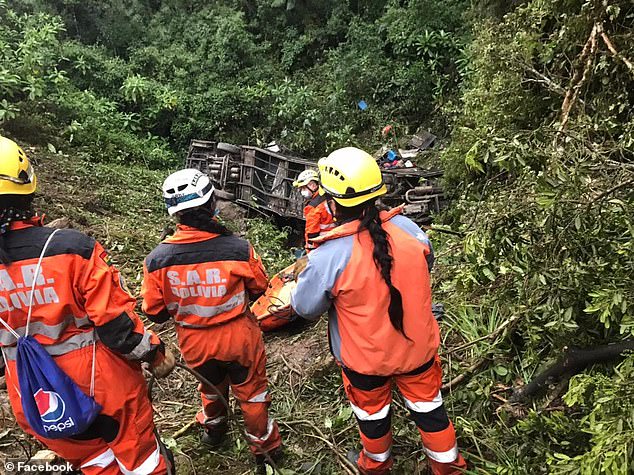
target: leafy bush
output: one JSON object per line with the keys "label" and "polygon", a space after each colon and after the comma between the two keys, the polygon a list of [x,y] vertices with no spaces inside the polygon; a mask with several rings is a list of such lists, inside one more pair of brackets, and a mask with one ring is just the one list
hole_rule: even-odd
{"label": "leafy bush", "polygon": [[[545,456],[551,457],[551,469],[576,473],[627,473],[631,467],[631,442],[625,417],[619,425],[610,425],[617,405],[631,407],[633,378],[628,365],[622,366],[615,381],[594,372],[575,379],[564,401],[575,407],[553,412],[536,410],[526,416],[497,405],[492,394],[508,398],[511,386],[531,381],[537,372],[556,361],[568,346],[589,347],[632,338],[634,248],[633,243],[634,204],[632,132],[634,123],[634,76],[623,58],[634,58],[634,38],[631,27],[634,15],[630,2],[545,1],[525,2],[499,22],[483,22],[467,56],[472,59],[462,99],[462,110],[445,156],[447,190],[455,190],[457,201],[445,220],[466,233],[459,253],[443,272],[442,295],[451,300],[450,311],[458,315],[464,302],[477,303],[482,320],[491,308],[498,309],[498,321],[513,323],[500,339],[465,350],[469,365],[453,362],[451,372],[462,372],[473,362],[483,361],[484,369],[473,377],[465,390],[454,393],[462,409],[474,419],[469,426],[487,466],[504,473],[542,469]],[[456,320],[449,322],[449,341],[474,340]],[[547,409],[565,386],[554,391],[542,403]],[[618,47],[620,57],[611,52],[601,32]],[[617,394],[628,401],[617,403],[611,399]],[[582,54],[587,41],[590,56]],[[585,392],[595,386],[594,395]]]}
{"label": "leafy bush", "polygon": [[620,474],[625,475],[634,471],[634,384],[634,356],[630,356],[616,368],[613,377],[601,374],[575,376],[571,382],[571,386],[565,398],[566,403],[571,406],[582,405],[587,413],[581,420],[581,429],[591,436],[591,446],[585,453],[572,457],[567,454],[555,453],[549,461],[553,473],[592,474],[601,473]]}
{"label": "leafy bush", "polygon": [[[414,129],[437,120],[430,114],[451,96],[460,78],[457,61],[467,30],[459,20],[467,1],[409,0],[405,2],[366,2],[364,7],[331,1],[280,2],[268,0],[208,2],[110,2],[108,8],[92,0],[82,3],[30,1],[5,3],[2,25],[9,52],[24,51],[24,56],[5,58],[2,64],[18,64],[27,71],[38,60],[40,77],[0,67],[0,90],[7,91],[9,98],[0,103],[0,117],[13,131],[20,130],[20,100],[36,103],[54,114],[61,109],[60,130],[75,122],[101,138],[94,148],[77,133],[73,141],[101,159],[134,160],[156,167],[173,159],[166,149],[168,143],[173,149],[185,147],[192,138],[218,138],[239,143],[266,143],[275,140],[308,156],[321,156],[334,147],[356,142],[377,145],[377,131],[389,121]],[[91,120],[73,98],[85,93],[94,98],[97,111],[109,104],[105,117]],[[370,109],[361,113],[356,104],[362,98],[370,104]],[[159,142],[163,158],[140,159],[153,154]],[[102,137],[119,143],[104,148]],[[116,137],[122,129],[125,139]],[[147,134],[161,138],[147,140]],[[420,16],[421,9],[432,14]]]}

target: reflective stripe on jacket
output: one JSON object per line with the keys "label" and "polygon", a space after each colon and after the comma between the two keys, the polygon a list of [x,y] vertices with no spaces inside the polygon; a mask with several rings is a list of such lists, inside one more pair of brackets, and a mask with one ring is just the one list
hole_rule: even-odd
{"label": "reflective stripe on jacket", "polygon": [[[44,244],[52,232],[51,228],[42,227],[38,218],[27,222],[15,222],[5,238],[6,249],[13,262],[9,266],[0,264],[0,316],[21,335],[25,333],[29,302],[33,278],[37,279],[33,299],[33,311],[28,333],[33,336],[55,357],[92,344],[96,337],[110,349],[132,360],[154,361],[157,351],[162,345],[158,337],[146,329],[135,311],[136,300],[122,287],[122,278],[118,270],[109,264],[109,258],[102,246],[93,239],[75,230],[66,229],[58,231],[51,241],[42,262],[40,274],[35,278],[35,269]],[[5,327],[0,327],[0,344],[7,359],[14,359],[16,339]]]}
{"label": "reflective stripe on jacket", "polygon": [[179,326],[191,328],[202,328],[222,323],[244,314],[248,310],[249,295],[263,292],[267,287],[268,279],[261,260],[247,241],[236,236],[218,235],[186,226],[179,225],[176,233],[154,249],[146,259],[144,265],[144,278],[142,287],[143,311],[154,321],[164,321],[171,316]]}
{"label": "reflective stripe on jacket", "polygon": [[292,295],[292,306],[298,314],[312,320],[328,310],[329,316],[329,336],[332,353],[341,364],[357,372],[370,375],[391,375],[405,373],[419,367],[422,361],[428,361],[436,354],[439,343],[439,330],[431,311],[430,269],[433,264],[433,251],[427,235],[414,223],[406,217],[399,215],[400,209],[380,213],[384,229],[388,235],[393,262],[391,277],[393,285],[401,292],[404,312],[403,323],[408,339],[393,327],[388,316],[389,291],[373,259],[373,244],[367,230],[358,231],[359,221],[346,222],[317,240],[319,247],[309,254],[307,267],[299,276],[298,284]]}
{"label": "reflective stripe on jacket", "polygon": [[314,240],[324,233],[336,227],[332,215],[327,205],[325,196],[320,196],[317,191],[311,200],[310,199],[304,208],[304,217],[306,221],[305,228],[305,246],[307,251],[311,251],[317,247]]}

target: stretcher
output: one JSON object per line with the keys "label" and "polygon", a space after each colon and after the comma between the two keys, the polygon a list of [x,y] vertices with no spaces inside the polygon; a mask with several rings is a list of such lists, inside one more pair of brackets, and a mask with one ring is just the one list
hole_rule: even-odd
{"label": "stretcher", "polygon": [[291,307],[291,292],[297,286],[296,278],[299,270],[304,267],[300,264],[301,260],[289,266],[274,276],[269,282],[268,287],[264,294],[252,304],[251,311],[255,316],[262,331],[266,332],[280,328],[288,324],[296,318]]}

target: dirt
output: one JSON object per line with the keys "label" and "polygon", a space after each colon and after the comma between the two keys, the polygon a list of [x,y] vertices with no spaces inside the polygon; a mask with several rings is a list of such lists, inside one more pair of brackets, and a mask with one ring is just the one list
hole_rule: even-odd
{"label": "dirt", "polygon": [[313,324],[300,321],[292,324],[291,328],[267,335],[265,341],[267,352],[269,381],[273,384],[278,383],[281,375],[285,374],[289,371],[305,378],[317,378],[326,371],[333,369],[335,362],[328,348],[324,326],[324,322]]}

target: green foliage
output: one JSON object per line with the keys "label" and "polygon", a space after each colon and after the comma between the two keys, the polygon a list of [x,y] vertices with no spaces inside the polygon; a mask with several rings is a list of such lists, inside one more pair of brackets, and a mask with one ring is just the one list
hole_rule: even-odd
{"label": "green foliage", "polygon": [[591,448],[584,453],[571,458],[568,454],[555,453],[549,461],[553,473],[582,474],[587,475],[601,473],[624,475],[634,472],[634,384],[634,356],[630,356],[616,368],[612,377],[602,374],[587,374],[576,376],[571,382],[570,388],[565,398],[566,403],[571,406],[582,405],[587,413],[581,420],[582,430],[591,436]]}
{"label": "green foliage", "polygon": [[286,228],[280,229],[271,222],[264,219],[257,218],[247,220],[247,226],[246,237],[260,256],[270,276],[289,266],[295,260],[290,248],[287,243],[289,235],[290,229]]}
{"label": "green foliage", "polygon": [[[497,407],[491,396],[520,381],[528,382],[570,346],[589,347],[634,337],[631,276],[634,265],[634,156],[632,134],[634,127],[634,77],[624,61],[613,54],[600,34],[596,38],[596,50],[588,57],[579,57],[595,26],[599,23],[624,58],[634,58],[634,11],[630,2],[536,1],[525,2],[499,21],[484,20],[466,54],[470,61],[451,143],[443,156],[447,189],[455,190],[456,203],[445,220],[466,233],[463,241],[454,245],[451,266],[444,269],[442,292],[458,309],[450,311],[463,317],[449,320],[449,341],[470,341],[481,334],[470,330],[472,320],[460,310],[466,301],[480,309],[497,309],[497,321],[511,322],[511,328],[490,344],[487,340],[461,353],[472,361],[483,357],[494,362],[472,378],[465,391],[456,392],[456,403],[474,419],[469,425],[484,465],[500,473],[540,470],[547,455],[553,471],[579,473],[628,473],[631,469],[631,415],[633,375],[624,364],[614,380],[593,373],[574,379],[565,402],[575,408],[560,412],[533,411],[526,415],[510,415],[500,407],[497,418],[492,416]],[[568,123],[562,127],[565,96],[580,91],[570,106]],[[451,372],[461,372],[466,367],[452,361]],[[480,310],[483,325],[491,313]]]}
{"label": "green foliage", "polygon": [[[32,0],[6,3],[1,26],[10,57],[3,58],[0,69],[0,90],[7,91],[8,99],[0,104],[0,118],[13,133],[21,132],[33,113],[47,116],[54,136],[76,123],[73,143],[88,148],[99,160],[134,161],[156,167],[173,162],[175,156],[169,149],[182,149],[193,138],[217,138],[238,143],[266,143],[275,140],[301,153],[317,157],[340,145],[363,142],[378,145],[378,132],[387,122],[400,123],[405,131],[440,120],[430,115],[452,95],[462,76],[459,64],[466,29],[460,18],[467,6],[467,1],[409,0],[405,2],[367,2],[303,1],[283,2],[264,0],[207,2],[149,1],[78,2]],[[15,71],[16,65],[29,71],[38,63],[39,77]],[[361,98],[371,106],[365,113],[356,107]],[[91,118],[85,113],[92,108],[104,116]],[[99,139],[90,141],[88,131]],[[25,52],[17,58],[13,52]]]}
{"label": "green foliage", "polygon": [[[81,146],[97,160],[143,163],[150,167],[164,166],[173,160],[173,154],[165,141],[151,132],[151,127],[160,115],[175,108],[177,104],[175,93],[167,88],[146,83],[146,94],[143,98],[145,109],[141,114],[133,110],[126,111],[120,107],[129,88],[127,82],[121,85],[124,97],[109,97],[88,89],[80,89],[83,84],[76,82],[77,74],[88,76],[94,72],[94,62],[99,63],[103,72],[119,68],[119,75],[110,74],[108,81],[123,77],[121,63],[110,59],[97,49],[83,47],[73,42],[64,43],[59,40],[65,28],[60,18],[46,13],[20,14],[5,4],[0,4],[2,19],[0,23],[0,89],[4,96],[0,104],[0,125],[31,140],[40,135],[38,130],[25,130],[24,124],[44,123],[50,133]],[[43,121],[32,120],[37,114],[47,118]],[[66,52],[77,59],[70,65]]]}

